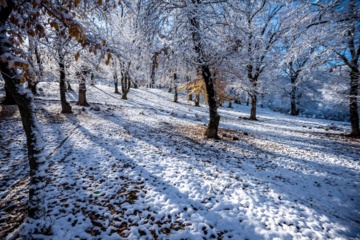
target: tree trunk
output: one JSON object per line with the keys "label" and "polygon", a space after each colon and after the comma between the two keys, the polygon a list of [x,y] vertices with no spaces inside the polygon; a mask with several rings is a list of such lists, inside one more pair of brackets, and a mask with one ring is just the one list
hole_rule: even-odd
{"label": "tree trunk", "polygon": [[297,116],[299,114],[299,110],[297,109],[296,102],[297,89],[296,84],[296,78],[292,77],[291,80],[292,89],[291,92],[291,113],[289,113],[293,116]]}
{"label": "tree trunk", "polygon": [[151,81],[149,86],[150,88],[154,88],[155,86],[155,71],[157,66],[156,61],[156,57],[153,56],[153,61],[152,66],[150,79]]}
{"label": "tree trunk", "polygon": [[249,97],[251,97],[251,107],[250,118],[248,119],[253,120],[257,120],[256,115],[257,105],[256,107],[257,103],[257,95],[255,94]]}
{"label": "tree trunk", "polygon": [[178,92],[177,79],[177,75],[175,71],[173,78],[174,82],[174,102],[178,102]]}
{"label": "tree trunk", "polygon": [[[188,96],[187,100],[190,101],[194,100],[193,99],[193,95],[188,93],[188,95],[186,96]],[[190,91],[189,89],[188,92]]]}
{"label": "tree trunk", "polygon": [[130,90],[131,84],[131,80],[129,70],[130,66],[130,62],[126,67],[125,63],[121,63],[121,79],[122,95],[121,99],[126,100],[127,100],[127,95]]}
{"label": "tree trunk", "polygon": [[70,104],[67,102],[66,97],[66,78],[65,69],[64,60],[61,53],[60,52],[62,50],[59,50],[59,62],[60,78],[60,96],[62,111],[60,112],[65,113],[72,113],[72,109]]}
{"label": "tree trunk", "polygon": [[[188,89],[187,92],[188,92],[187,99],[188,101],[192,101],[193,100],[193,96],[194,95],[190,94],[190,89]],[[188,76],[186,76],[186,79],[189,84],[190,81],[190,77]]]}
{"label": "tree trunk", "polygon": [[66,91],[74,91],[72,88],[69,80],[66,81],[67,85]]}
{"label": "tree trunk", "polygon": [[118,89],[118,81],[115,81],[114,84],[115,88],[115,92],[113,93],[120,94],[119,90]]}
{"label": "tree trunk", "polygon": [[9,91],[7,86],[5,81],[5,98],[2,103],[2,104],[7,105],[14,105],[16,104],[15,100],[12,95]]}
{"label": "tree trunk", "polygon": [[82,106],[89,106],[89,105],[86,99],[86,73],[82,72],[81,75],[81,79],[79,84],[78,99],[77,105]]}
{"label": "tree trunk", "polygon": [[[220,116],[217,111],[218,105],[217,107],[215,92],[214,80],[212,77],[209,67],[204,59],[204,50],[201,41],[202,41],[200,33],[200,23],[196,15],[190,19],[190,23],[193,28],[192,33],[192,37],[194,44],[194,49],[197,55],[197,60],[200,66],[202,72],[202,76],[204,80],[206,88],[208,101],[209,111],[209,123],[207,127],[206,134],[207,138],[212,138],[219,139],[218,132],[218,128],[220,120]],[[200,0],[192,0],[192,3],[199,6]]]}
{"label": "tree trunk", "polygon": [[228,108],[232,108],[232,101],[230,99],[228,106]]}
{"label": "tree trunk", "polygon": [[350,74],[350,105],[349,103],[350,109],[350,113],[351,131],[350,135],[352,136],[359,137],[360,135],[359,122],[358,103],[357,103],[359,83],[358,84],[359,78],[359,70],[356,68],[352,68]]}
{"label": "tree trunk", "polygon": [[116,72],[114,70],[113,77],[114,80],[115,92],[113,93],[120,94],[120,93],[118,89],[118,76]]}
{"label": "tree trunk", "polygon": [[[28,92],[24,91],[19,92],[18,89],[21,88],[20,84],[20,80],[15,69],[9,69],[7,62],[0,61],[0,71],[7,87],[8,91],[15,100],[18,105],[24,130],[26,135],[28,153],[28,157],[30,168],[30,183],[29,192],[28,215],[28,221],[30,228],[28,234],[41,230],[45,221],[46,208],[44,198],[45,194],[44,190],[46,181],[45,168],[46,170],[46,162],[43,155],[44,145],[42,134],[35,115],[34,110],[33,98],[28,96]],[[13,1],[6,1],[7,6],[0,7],[0,37],[0,55],[7,54],[11,55],[11,45],[8,40],[5,25],[8,18],[11,13],[14,6]]]}
{"label": "tree trunk", "polygon": [[208,66],[206,65],[201,66],[202,71],[202,75],[204,79],[206,87],[207,93],[208,102],[210,119],[209,118],[209,123],[207,127],[206,134],[208,138],[212,138],[219,139],[218,132],[218,128],[220,120],[220,116],[217,111],[218,106],[217,105],[215,93],[214,83],[214,79],[211,77],[211,73]]}
{"label": "tree trunk", "polygon": [[95,76],[93,72],[91,72],[90,77],[90,84],[91,86],[95,86]]}
{"label": "tree trunk", "polygon": [[194,100],[195,106],[199,107],[200,105],[200,94],[196,94]]}

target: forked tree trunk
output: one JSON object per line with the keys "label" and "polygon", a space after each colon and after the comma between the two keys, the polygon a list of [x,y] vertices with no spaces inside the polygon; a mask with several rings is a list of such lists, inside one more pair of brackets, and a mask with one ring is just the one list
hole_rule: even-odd
{"label": "forked tree trunk", "polygon": [[[190,23],[193,28],[192,33],[192,37],[194,44],[194,49],[197,55],[197,60],[200,66],[202,72],[202,76],[204,80],[206,88],[209,110],[209,122],[205,133],[208,138],[212,138],[219,139],[218,133],[218,129],[220,120],[220,116],[217,111],[218,106],[216,100],[215,91],[214,80],[211,74],[209,67],[204,59],[204,50],[202,45],[202,41],[200,33],[200,23],[198,18],[195,13],[194,16],[190,19]],[[200,0],[192,0],[192,3],[197,6],[200,4]]]}
{"label": "forked tree trunk", "polygon": [[[18,105],[24,130],[26,135],[28,153],[28,157],[30,168],[30,183],[29,192],[28,215],[29,231],[25,234],[30,234],[36,231],[40,231],[45,221],[46,208],[45,205],[45,194],[44,190],[46,182],[46,174],[45,176],[46,162],[43,154],[44,146],[43,137],[34,112],[34,106],[32,98],[28,96],[28,92],[24,91],[18,91],[21,87],[19,78],[15,69],[9,69],[7,62],[0,61],[0,70],[8,90]],[[14,6],[13,1],[6,1],[7,6],[0,7],[0,37],[0,55],[7,54],[11,54],[11,44],[9,43],[6,31],[5,24]]]}
{"label": "forked tree trunk", "polygon": [[360,135],[359,122],[358,103],[357,104],[358,99],[359,79],[360,73],[359,75],[359,70],[356,68],[352,68],[350,74],[350,105],[349,103],[350,109],[350,113],[351,131],[350,135],[352,136],[359,137]]}

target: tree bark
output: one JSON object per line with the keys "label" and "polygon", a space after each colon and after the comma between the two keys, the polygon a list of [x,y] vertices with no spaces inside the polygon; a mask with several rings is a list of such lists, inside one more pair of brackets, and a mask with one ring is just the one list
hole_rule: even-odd
{"label": "tree bark", "polygon": [[291,110],[290,114],[293,116],[297,116],[299,114],[299,110],[297,108],[296,102],[297,88],[296,83],[296,79],[297,78],[293,77],[291,79],[291,87],[292,85],[291,93],[291,97],[290,95],[291,101]]}
{"label": "tree bark", "polygon": [[75,104],[77,105],[86,107],[91,105],[86,101],[86,82],[85,73],[82,72],[80,75],[81,79],[80,78],[79,89],[79,98],[77,103]]}
{"label": "tree bark", "polygon": [[130,90],[131,84],[131,80],[129,70],[130,66],[130,62],[126,67],[125,63],[121,63],[121,79],[122,95],[121,99],[126,100],[127,100],[127,95]]}
{"label": "tree bark", "polygon": [[5,87],[4,85],[5,91],[5,98],[2,103],[2,104],[7,105],[14,105],[16,104],[15,100],[12,95],[8,89],[7,84],[6,86],[6,81],[5,83]]}
{"label": "tree bark", "polygon": [[257,120],[256,113],[257,109],[256,104],[257,106],[257,95],[255,94],[250,96],[251,100],[251,107],[250,118],[248,119],[253,120]]}
{"label": "tree bark", "polygon": [[[0,70],[8,90],[18,105],[24,130],[26,135],[28,153],[28,157],[30,168],[30,183],[29,192],[28,215],[28,222],[31,228],[27,234],[30,234],[37,231],[40,231],[45,221],[46,208],[44,198],[45,194],[44,190],[46,182],[46,174],[45,176],[46,162],[43,155],[44,145],[42,134],[35,115],[34,108],[33,99],[26,90],[22,91],[21,89],[20,80],[15,69],[9,69],[7,62],[0,61]],[[5,24],[14,7],[13,1],[8,0],[6,1],[7,7],[0,7],[0,55],[7,54],[12,54],[10,44],[7,36]]]}
{"label": "tree bark", "polygon": [[200,105],[200,94],[196,94],[194,100],[194,102],[195,106],[199,107]]}
{"label": "tree bark", "polygon": [[114,70],[113,76],[115,89],[114,93],[119,94],[120,94],[119,90],[118,89],[118,76],[116,72]]}
{"label": "tree bark", "polygon": [[59,86],[60,88],[60,96],[62,111],[60,112],[65,113],[72,113],[72,109],[70,104],[67,102],[66,97],[66,77],[65,68],[64,59],[60,51],[62,50],[58,50],[59,58],[59,62],[60,80]]}
{"label": "tree bark", "polygon": [[350,109],[350,113],[351,131],[350,135],[352,136],[359,137],[360,135],[359,123],[358,102],[357,103],[358,99],[359,79],[359,75],[360,77],[359,70],[356,68],[352,68],[350,74],[350,105],[349,103]]}
{"label": "tree bark", "polygon": [[[201,41],[202,41],[200,33],[200,23],[196,15],[190,19],[190,23],[193,28],[192,33],[192,37],[194,44],[194,49],[197,55],[197,59],[201,69],[206,88],[208,101],[209,111],[209,122],[205,133],[208,139],[209,138],[219,139],[218,133],[218,129],[220,120],[220,116],[217,111],[218,106],[216,100],[215,91],[214,80],[212,76],[208,65],[205,61],[204,56],[204,50]],[[192,3],[198,5],[200,4],[200,0],[192,0]]]}
{"label": "tree bark", "polygon": [[177,79],[177,75],[175,71],[173,78],[174,84],[174,102],[178,102],[178,92]]}

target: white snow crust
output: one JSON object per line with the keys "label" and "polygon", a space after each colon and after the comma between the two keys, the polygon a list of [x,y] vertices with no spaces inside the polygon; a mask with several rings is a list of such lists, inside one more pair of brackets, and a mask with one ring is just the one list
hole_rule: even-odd
{"label": "white snow crust", "polygon": [[[88,86],[87,97],[91,107],[76,107],[77,92],[68,92],[67,96],[73,106],[74,114],[61,115],[57,84],[41,83],[45,95],[36,98],[37,114],[44,133],[45,151],[49,167],[46,171],[49,180],[46,187],[47,221],[51,228],[51,235],[37,235],[39,239],[254,239],[360,239],[360,141],[340,135],[349,132],[349,123],[289,116],[258,108],[258,121],[248,121],[249,106],[233,104],[234,108],[219,107],[221,140],[207,140],[203,135],[208,119],[208,110],[205,104],[199,107],[181,97],[178,103],[172,103],[173,96],[164,89],[132,89],[128,95],[129,100],[120,100],[120,95],[113,94],[113,88],[105,85]],[[1,137],[0,170],[0,214],[9,202],[10,192],[29,171],[26,158],[25,140],[18,114],[5,118],[0,116]],[[17,192],[26,196],[26,187]]]}

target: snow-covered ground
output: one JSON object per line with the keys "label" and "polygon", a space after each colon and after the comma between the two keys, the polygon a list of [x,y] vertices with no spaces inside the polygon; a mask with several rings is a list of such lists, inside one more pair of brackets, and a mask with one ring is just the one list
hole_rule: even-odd
{"label": "snow-covered ground", "polygon": [[[38,117],[43,126],[44,136],[47,143],[46,153],[49,163],[46,200],[48,207],[47,221],[50,227],[48,234],[37,237],[47,239],[270,239],[360,239],[360,140],[340,135],[349,132],[349,123],[287,116],[264,109],[258,109],[259,122],[246,120],[250,109],[246,106],[236,104],[232,109],[221,107],[220,140],[206,140],[203,135],[208,118],[207,106],[194,107],[193,103],[182,98],[179,103],[172,103],[173,95],[162,89],[131,89],[127,101],[121,100],[119,95],[113,94],[113,87],[99,86],[88,87],[87,96],[92,107],[83,108],[74,105],[78,95],[74,92],[66,93],[73,106],[74,115],[61,115],[57,84],[42,83],[43,95],[36,100]],[[0,106],[0,225],[1,239],[12,232],[24,219],[27,191],[28,169],[24,136],[19,115],[15,107]]]}

